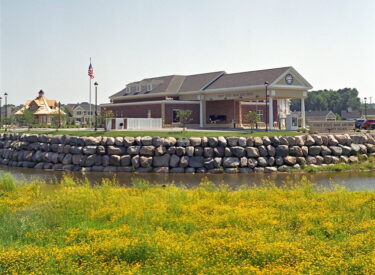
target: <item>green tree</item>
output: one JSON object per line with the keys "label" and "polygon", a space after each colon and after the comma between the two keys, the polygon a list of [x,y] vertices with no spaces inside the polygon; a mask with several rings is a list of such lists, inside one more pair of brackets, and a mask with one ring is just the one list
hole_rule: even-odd
{"label": "green tree", "polygon": [[259,115],[255,112],[249,111],[248,113],[244,115],[245,122],[250,124],[251,129],[254,129],[254,125],[256,125],[256,123],[260,121]]}
{"label": "green tree", "polygon": [[190,122],[192,121],[191,114],[192,116],[192,111],[187,109],[186,110],[180,109],[181,110],[177,110],[176,117],[179,121],[183,129],[184,132],[186,129],[185,125]]}
{"label": "green tree", "polygon": [[30,130],[30,128],[35,121],[35,117],[34,116],[33,111],[29,110],[30,109],[26,109],[21,113],[23,114],[17,117],[17,121],[21,124],[26,125]]}

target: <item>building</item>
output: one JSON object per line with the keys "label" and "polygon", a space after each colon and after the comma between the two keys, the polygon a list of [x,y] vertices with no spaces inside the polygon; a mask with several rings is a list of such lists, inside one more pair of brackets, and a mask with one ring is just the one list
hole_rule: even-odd
{"label": "building", "polygon": [[51,124],[53,117],[59,115],[65,115],[65,112],[59,109],[58,104],[56,100],[48,100],[44,95],[44,91],[40,90],[37,97],[35,99],[26,101],[26,103],[14,114],[17,116],[23,115],[25,110],[30,110],[34,117],[34,123],[41,124]]}
{"label": "building", "polygon": [[307,112],[306,113],[306,118],[307,122],[312,121],[335,121],[336,119],[336,115],[331,111],[309,111]]}
{"label": "building", "polygon": [[192,120],[189,126],[210,127],[240,127],[244,125],[244,115],[250,111],[257,112],[262,121],[269,124],[270,129],[279,124],[285,125],[286,118],[289,113],[289,99],[301,99],[301,127],[305,127],[304,106],[304,100],[307,96],[307,91],[313,87],[292,67],[278,68],[229,74],[224,71],[206,73],[191,75],[172,75],[145,79],[127,84],[125,88],[110,97],[110,103],[101,105],[103,111],[111,111],[115,118],[161,118],[163,127],[172,127],[179,124],[176,114],[179,109],[188,109],[192,111]]}
{"label": "building", "polygon": [[87,102],[81,102],[83,103],[71,104],[67,104],[66,107],[69,111],[69,112],[75,123],[76,124],[85,124],[85,125],[89,124],[90,118],[94,121],[95,109],[97,106],[97,114],[99,117],[100,113],[100,107],[93,104],[91,104],[91,111],[90,108],[90,104]]}
{"label": "building", "polygon": [[341,111],[341,116],[342,120],[353,120],[361,118],[362,115],[360,111],[348,111],[344,110],[346,111]]}

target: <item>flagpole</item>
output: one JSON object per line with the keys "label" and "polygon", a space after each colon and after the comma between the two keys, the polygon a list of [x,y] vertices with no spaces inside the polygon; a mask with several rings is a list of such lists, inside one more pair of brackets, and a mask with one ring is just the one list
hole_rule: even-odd
{"label": "flagpole", "polygon": [[[89,128],[91,128],[91,85],[92,87],[91,82],[92,79],[90,75],[89,80]],[[91,64],[91,56],[90,58],[90,66]]]}

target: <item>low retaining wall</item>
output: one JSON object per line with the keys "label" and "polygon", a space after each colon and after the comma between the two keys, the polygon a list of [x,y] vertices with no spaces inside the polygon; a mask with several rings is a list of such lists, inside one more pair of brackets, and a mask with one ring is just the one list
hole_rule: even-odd
{"label": "low retaining wall", "polygon": [[315,135],[309,135],[293,137],[227,137],[198,137],[188,138],[130,137],[82,137],[18,134],[0,134],[0,163],[4,165],[29,168],[74,171],[137,172],[186,173],[237,173],[286,171],[288,167],[299,168],[307,164],[314,165],[327,165],[342,162],[358,162],[358,155],[375,155],[375,134]]}

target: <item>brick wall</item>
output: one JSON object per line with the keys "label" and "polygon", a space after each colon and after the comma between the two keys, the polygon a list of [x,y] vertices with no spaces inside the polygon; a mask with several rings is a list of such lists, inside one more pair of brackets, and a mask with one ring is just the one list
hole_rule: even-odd
{"label": "brick wall", "polygon": [[116,106],[106,107],[106,110],[110,110],[114,113],[114,117],[115,117],[122,118],[120,117],[129,118],[147,118],[148,116],[148,112],[150,109],[151,113],[151,118],[161,118],[161,104],[147,104],[143,105],[139,104],[141,105],[121,106]]}
{"label": "brick wall", "polygon": [[165,124],[172,124],[173,120],[173,109],[181,109],[185,110],[187,109],[192,110],[192,121],[188,123],[191,124],[199,124],[200,122],[200,105],[198,104],[165,104]]}

